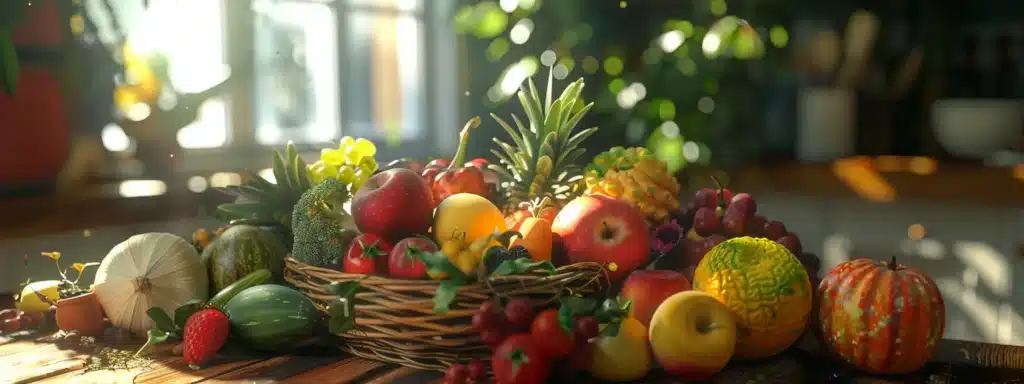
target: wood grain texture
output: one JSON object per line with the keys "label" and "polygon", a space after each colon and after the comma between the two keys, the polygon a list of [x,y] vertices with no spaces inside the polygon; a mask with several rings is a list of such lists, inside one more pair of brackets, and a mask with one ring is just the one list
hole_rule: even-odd
{"label": "wood grain texture", "polygon": [[62,350],[53,345],[46,345],[41,348],[37,348],[6,355],[0,358],[0,366],[5,368],[0,370],[0,383],[27,383],[51,377],[75,370],[84,369],[87,355],[71,350]]}
{"label": "wood grain texture", "polygon": [[203,383],[219,384],[237,382],[277,382],[318,367],[329,364],[337,360],[337,357],[284,356],[278,356],[245,366],[214,377]]}
{"label": "wood grain texture", "polygon": [[[369,383],[414,384],[425,383],[442,384],[443,374],[368,360],[352,356],[328,356],[329,349],[299,351],[300,355],[289,355],[266,358],[254,357],[217,358],[205,369],[192,370],[177,356],[168,354],[170,345],[160,346],[153,356],[154,361],[149,367],[130,370],[84,372],[89,355],[100,348],[60,349],[52,344],[27,340],[7,341],[0,350],[0,383],[64,383],[87,384],[158,383],[184,384],[201,383],[279,383],[300,384]],[[909,375],[885,378],[883,382],[866,376],[827,358],[820,349],[795,348],[780,356],[754,362],[738,362],[731,364],[711,382],[716,383],[759,383],[881,382],[900,384],[996,384],[1019,383],[1024,376],[1024,370],[984,368],[978,366],[997,363],[1009,366],[1021,365],[1018,356],[1024,355],[1024,348],[949,340],[940,343],[939,354],[924,369]],[[640,382],[647,383],[680,383],[658,369]],[[552,378],[552,382],[598,383],[594,380],[581,376],[574,379],[560,379]]]}
{"label": "wood grain texture", "polygon": [[191,370],[181,357],[175,357],[169,359],[156,362],[151,366],[152,370],[137,376],[134,382],[141,384],[147,383],[158,384],[189,384],[194,383],[217,376],[261,362],[264,359],[247,359],[231,361],[216,361],[211,365],[199,370]]}
{"label": "wood grain texture", "polygon": [[355,357],[348,357],[337,360],[332,363],[299,374],[291,377],[283,381],[283,383],[295,384],[310,383],[341,383],[356,382],[358,379],[367,377],[376,372],[389,372],[392,370],[403,369],[396,366]]}

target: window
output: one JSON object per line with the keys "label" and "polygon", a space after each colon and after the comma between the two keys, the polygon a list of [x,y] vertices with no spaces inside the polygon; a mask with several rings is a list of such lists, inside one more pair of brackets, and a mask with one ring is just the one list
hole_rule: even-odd
{"label": "window", "polygon": [[[151,0],[147,10],[138,1],[114,2],[122,19],[129,41],[167,57],[172,85],[180,92],[198,92],[217,84],[229,75],[225,63],[251,63],[252,81],[245,81],[245,92],[233,92],[204,102],[196,122],[178,131],[178,142],[187,152],[184,168],[188,170],[265,166],[266,157],[256,155],[253,145],[279,147],[291,140],[307,151],[325,147],[345,135],[364,137],[377,141],[381,160],[402,156],[423,156],[454,151],[458,98],[455,71],[455,35],[449,19],[455,0],[256,0],[249,3],[229,0],[193,2],[170,0]],[[235,155],[239,151],[249,151],[253,156]]]}

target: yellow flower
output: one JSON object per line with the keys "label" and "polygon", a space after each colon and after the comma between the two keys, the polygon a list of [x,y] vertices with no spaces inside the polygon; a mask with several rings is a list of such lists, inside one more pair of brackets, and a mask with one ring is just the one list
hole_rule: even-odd
{"label": "yellow flower", "polygon": [[74,263],[72,266],[73,270],[74,269],[80,274],[84,271],[85,267],[85,264],[81,263]]}
{"label": "yellow flower", "polygon": [[617,269],[617,264],[613,262],[607,265],[608,270],[612,272],[615,272]]}
{"label": "yellow flower", "polygon": [[42,252],[41,255],[45,256],[52,259],[56,261],[59,261],[61,254],[62,253],[54,251],[52,252]]}

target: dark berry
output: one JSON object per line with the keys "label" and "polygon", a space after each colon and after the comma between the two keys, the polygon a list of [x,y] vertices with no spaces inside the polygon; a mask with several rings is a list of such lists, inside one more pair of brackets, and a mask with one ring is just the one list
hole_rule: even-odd
{"label": "dark berry", "polygon": [[508,250],[500,246],[492,246],[485,251],[484,257],[484,265],[488,273],[491,273],[495,270],[505,261],[511,259],[510,255]]}
{"label": "dark berry", "polygon": [[527,258],[528,260],[531,256],[527,248],[521,245],[511,247],[508,251],[509,255],[510,255],[510,259],[514,260],[522,258]]}

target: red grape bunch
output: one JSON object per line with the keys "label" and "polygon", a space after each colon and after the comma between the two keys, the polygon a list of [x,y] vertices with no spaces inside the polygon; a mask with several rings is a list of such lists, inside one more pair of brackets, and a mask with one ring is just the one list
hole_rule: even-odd
{"label": "red grape bunch", "polygon": [[[499,382],[519,382],[523,383],[542,382],[553,372],[570,377],[589,368],[592,356],[589,340],[599,335],[600,324],[595,316],[584,315],[561,319],[558,309],[543,309],[538,312],[529,299],[512,298],[501,308],[496,301],[490,300],[481,304],[472,317],[472,328],[494,352],[489,366]],[[449,384],[480,383],[486,380],[488,366],[481,360],[472,360],[467,364],[455,364],[449,367],[443,382]],[[521,362],[510,362],[507,350],[515,351]],[[510,381],[510,375],[516,376],[515,381]],[[524,369],[512,368],[518,366],[522,364]]]}
{"label": "red grape bunch", "polygon": [[720,243],[730,238],[748,236],[770,239],[784,246],[801,261],[813,281],[820,269],[820,260],[814,255],[803,251],[802,244],[798,236],[788,231],[786,227],[781,221],[769,220],[757,213],[757,202],[749,193],[735,193],[726,188],[703,188],[697,192],[693,200],[687,208],[693,212],[684,212],[683,217],[692,214],[693,220],[685,241],[683,266],[686,270],[688,277],[692,279],[693,270],[707,252]]}

